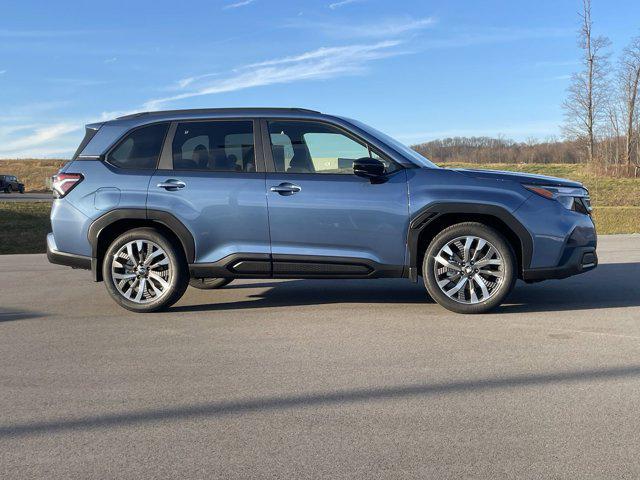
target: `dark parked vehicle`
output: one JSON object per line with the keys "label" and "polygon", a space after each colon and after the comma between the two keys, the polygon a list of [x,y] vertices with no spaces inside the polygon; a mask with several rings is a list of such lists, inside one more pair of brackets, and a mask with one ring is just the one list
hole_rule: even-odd
{"label": "dark parked vehicle", "polygon": [[24,193],[24,184],[19,182],[16,176],[10,175],[0,175],[0,191],[6,193],[10,193],[15,192]]}
{"label": "dark parked vehicle", "polygon": [[421,276],[430,296],[450,311],[481,314],[503,303],[518,278],[527,282],[563,278],[596,268],[596,239],[588,192],[580,183],[553,177],[507,172],[439,168],[424,157],[382,133],[358,121],[301,109],[213,109],[141,113],[87,126],[86,135],[72,161],[53,178],[54,201],[51,213],[52,232],[47,238],[50,262],[91,270],[95,281],[104,281],[110,295],[124,308],[139,312],[155,311],[177,302],[189,284],[200,289],[221,288],[234,278],[406,278],[416,283]]}

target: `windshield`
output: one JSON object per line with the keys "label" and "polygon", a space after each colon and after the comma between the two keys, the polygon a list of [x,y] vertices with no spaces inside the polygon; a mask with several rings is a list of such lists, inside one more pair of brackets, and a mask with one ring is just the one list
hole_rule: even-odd
{"label": "windshield", "polygon": [[345,119],[357,127],[377,138],[401,154],[407,157],[415,163],[423,167],[432,168],[439,168],[438,166],[414,150],[410,148],[386,134],[354,119]]}

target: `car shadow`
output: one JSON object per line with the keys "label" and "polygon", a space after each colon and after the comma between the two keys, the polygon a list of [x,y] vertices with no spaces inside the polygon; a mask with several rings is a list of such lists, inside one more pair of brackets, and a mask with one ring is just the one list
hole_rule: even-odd
{"label": "car shadow", "polygon": [[617,263],[601,264],[595,270],[563,280],[550,280],[530,285],[522,284],[515,289],[507,301],[498,311],[505,313],[518,313],[615,308],[640,306],[640,261],[631,263]]}
{"label": "car shadow", "polygon": [[22,320],[26,320],[45,317],[47,315],[43,313],[23,310],[19,310],[3,308],[0,308],[0,323]]}
{"label": "car shadow", "polygon": [[[204,311],[221,311],[235,309],[315,305],[344,303],[383,304],[416,304],[433,303],[421,283],[414,284],[404,279],[382,279],[378,280],[302,280],[278,281],[230,285],[224,289],[263,288],[259,293],[252,293],[237,301],[219,301],[207,304],[175,306],[171,312]],[[612,308],[640,306],[640,262],[602,264],[592,271],[563,280],[551,280],[529,285],[519,282],[509,298],[495,313],[517,313]]]}
{"label": "car shadow", "polygon": [[[404,279],[348,280],[312,280],[291,280],[241,284],[231,284],[223,289],[242,289],[265,288],[261,292],[246,295],[242,300],[229,302],[220,301],[208,304],[184,305],[172,307],[170,312],[205,311],[219,311],[249,308],[263,308],[344,303],[406,303],[420,304],[432,302],[422,284],[414,284]],[[213,291],[209,293],[215,297],[217,291]]]}

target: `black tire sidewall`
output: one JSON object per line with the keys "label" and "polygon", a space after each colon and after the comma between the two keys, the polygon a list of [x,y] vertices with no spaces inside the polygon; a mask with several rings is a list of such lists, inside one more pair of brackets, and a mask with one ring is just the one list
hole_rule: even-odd
{"label": "black tire sidewall", "polygon": [[[112,242],[104,256],[102,267],[103,279],[108,292],[115,301],[124,308],[136,312],[151,312],[161,310],[170,306],[179,300],[187,288],[189,279],[187,263],[181,248],[169,240],[154,228],[138,228],[123,233]],[[144,304],[135,303],[123,297],[117,289],[111,276],[111,264],[115,253],[124,245],[132,240],[145,240],[153,242],[160,246],[166,253],[170,263],[170,267],[174,272],[170,282],[169,291],[159,300]]]}
{"label": "black tire sidewall", "polygon": [[190,286],[197,289],[206,290],[217,289],[222,288],[227,285],[234,280],[230,278],[202,278],[204,279],[196,278],[192,278],[189,282]]}
{"label": "black tire sidewall", "polygon": [[[517,279],[517,264],[515,255],[507,240],[496,230],[480,223],[472,222],[466,222],[448,227],[434,237],[428,247],[424,257],[422,269],[424,284],[430,296],[438,303],[449,310],[458,313],[466,314],[485,313],[499,306],[507,297],[511,291]],[[504,279],[498,291],[487,300],[476,304],[463,304],[449,298],[440,288],[437,284],[434,271],[435,256],[444,245],[455,238],[468,235],[484,238],[491,243],[498,251],[504,260]]]}

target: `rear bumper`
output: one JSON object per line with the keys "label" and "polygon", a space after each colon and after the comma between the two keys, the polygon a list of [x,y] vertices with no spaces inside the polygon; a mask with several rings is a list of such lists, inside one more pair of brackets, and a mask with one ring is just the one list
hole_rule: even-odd
{"label": "rear bumper", "polygon": [[535,282],[550,279],[562,279],[589,271],[597,267],[598,259],[596,250],[597,240],[595,229],[582,227],[577,227],[568,238],[566,242],[558,265],[554,267],[527,269],[523,270],[523,280],[530,282]]}
{"label": "rear bumper", "polygon": [[90,270],[92,267],[92,261],[91,257],[58,251],[52,233],[47,234],[47,257],[50,263],[67,266],[78,269],[85,269]]}

